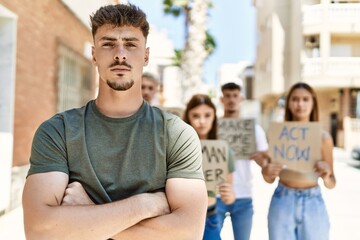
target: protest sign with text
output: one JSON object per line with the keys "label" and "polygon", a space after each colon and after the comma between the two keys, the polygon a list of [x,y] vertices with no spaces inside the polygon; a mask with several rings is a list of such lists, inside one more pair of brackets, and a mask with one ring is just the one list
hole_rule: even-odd
{"label": "protest sign with text", "polygon": [[218,120],[218,138],[227,141],[234,153],[234,159],[249,159],[252,154],[256,152],[255,131],[255,119],[247,119],[227,118],[223,118]]}
{"label": "protest sign with text", "polygon": [[201,140],[202,149],[203,165],[203,171],[206,184],[208,191],[216,192],[216,186],[222,183],[226,182],[227,177],[228,173],[228,145],[226,141],[220,140]]}
{"label": "protest sign with text", "polygon": [[320,123],[316,122],[285,122],[281,123],[271,123],[269,129],[268,135],[269,139],[269,153],[272,159],[272,161],[286,165],[287,169],[299,172],[306,173],[314,172],[314,165],[316,161],[321,160],[321,139],[322,129]]}

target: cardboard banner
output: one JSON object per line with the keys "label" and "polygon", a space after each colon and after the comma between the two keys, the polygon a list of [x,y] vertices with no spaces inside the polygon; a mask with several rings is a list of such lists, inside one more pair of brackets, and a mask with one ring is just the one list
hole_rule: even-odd
{"label": "cardboard banner", "polygon": [[287,166],[287,169],[297,171],[297,172],[308,173],[314,172],[314,165],[316,161],[321,160],[321,141],[322,129],[320,123],[316,122],[292,122],[274,123],[276,122],[270,124],[268,135],[269,139],[269,153],[273,162],[281,163]]}
{"label": "cardboard banner", "polygon": [[247,119],[227,118],[223,118],[218,120],[218,138],[226,141],[232,149],[234,153],[234,159],[237,160],[241,159],[242,160],[248,160],[252,154],[256,152],[255,131],[255,119]]}
{"label": "cardboard banner", "polygon": [[175,115],[181,118],[183,118],[184,109],[183,108],[175,107],[161,107],[161,109],[165,111]]}
{"label": "cardboard banner", "polygon": [[228,173],[228,145],[226,141],[220,140],[201,140],[203,161],[202,162],[203,171],[207,189],[209,191],[216,192],[216,186],[222,183],[226,182]]}

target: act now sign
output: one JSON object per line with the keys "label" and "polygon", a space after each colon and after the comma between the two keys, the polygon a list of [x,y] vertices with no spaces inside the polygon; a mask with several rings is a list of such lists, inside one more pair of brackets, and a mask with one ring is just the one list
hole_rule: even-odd
{"label": "act now sign", "polygon": [[322,128],[319,122],[284,122],[282,123],[271,123],[269,129],[268,135],[269,139],[269,153],[272,158],[272,161],[286,165],[288,169],[304,173],[313,172],[314,165],[316,161],[321,160],[321,142]]}

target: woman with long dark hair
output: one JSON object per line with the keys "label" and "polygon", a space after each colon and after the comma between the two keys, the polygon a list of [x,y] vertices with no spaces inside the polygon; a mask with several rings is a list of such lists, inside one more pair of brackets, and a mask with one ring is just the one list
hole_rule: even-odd
{"label": "woman with long dark hair", "polygon": [[[185,122],[191,125],[195,130],[201,140],[213,140],[217,139],[217,122],[216,109],[209,96],[202,94],[196,94],[191,98],[186,107],[183,118]],[[220,233],[221,229],[216,212],[216,193],[208,190],[208,208],[205,229],[203,239],[206,240],[220,240]],[[234,170],[234,165],[231,151],[228,152],[228,167],[229,173],[225,183],[220,184],[218,187],[218,193],[225,204],[232,204],[235,200],[235,198],[232,187],[232,173]]]}
{"label": "woman with long dark hair", "polygon": [[[325,187],[330,189],[335,188],[336,182],[333,167],[333,142],[332,138],[328,132],[323,131],[322,136],[321,151],[322,159],[316,162],[313,173],[308,174],[286,169],[282,165],[277,163],[265,162],[262,167],[262,173],[266,182],[273,183],[276,178],[279,177],[278,185],[273,195],[270,206],[268,216],[269,240],[278,240],[282,239],[293,240],[328,240],[330,224],[325,204],[318,183],[318,179],[322,177]],[[316,95],[313,89],[306,83],[299,82],[292,86],[287,96],[285,108],[285,121],[308,122],[319,122],[318,102]]]}

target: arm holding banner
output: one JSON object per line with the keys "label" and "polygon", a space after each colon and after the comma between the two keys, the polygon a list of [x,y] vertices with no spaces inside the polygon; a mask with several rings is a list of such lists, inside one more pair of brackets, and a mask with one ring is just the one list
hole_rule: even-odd
{"label": "arm holding banner", "polygon": [[234,194],[232,182],[233,182],[233,173],[229,173],[227,176],[227,182],[223,183],[219,185],[219,193],[222,200],[225,204],[232,204],[235,200],[235,196]]}
{"label": "arm holding banner", "polygon": [[333,146],[334,148],[332,137],[326,132],[324,132],[322,136],[322,161],[318,161],[315,166],[315,171],[323,180],[325,186],[330,189],[334,188],[336,184],[336,180],[334,175],[333,166]]}
{"label": "arm holding banner", "polygon": [[270,157],[268,153],[268,149],[269,147],[266,136],[265,132],[262,128],[262,127],[257,124],[255,124],[255,130],[256,152],[250,156],[250,159],[254,160],[258,166],[259,165],[261,167],[265,166],[266,164],[270,162]]}
{"label": "arm holding banner", "polygon": [[264,165],[265,167],[270,161],[270,156],[269,156],[267,151],[261,151],[254,153],[250,158],[256,162],[262,169]]}

